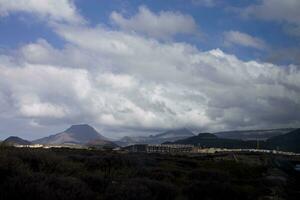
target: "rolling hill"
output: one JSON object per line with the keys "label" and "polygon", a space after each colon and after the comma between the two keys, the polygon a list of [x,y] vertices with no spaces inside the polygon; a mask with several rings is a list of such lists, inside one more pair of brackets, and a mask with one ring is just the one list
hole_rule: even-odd
{"label": "rolling hill", "polygon": [[32,143],[19,137],[13,136],[11,136],[9,137],[2,142],[3,144],[14,145],[31,145]]}

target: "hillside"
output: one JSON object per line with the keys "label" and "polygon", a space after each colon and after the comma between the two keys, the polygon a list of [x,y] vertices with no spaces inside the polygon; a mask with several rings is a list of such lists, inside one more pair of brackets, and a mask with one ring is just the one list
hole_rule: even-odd
{"label": "hillside", "polygon": [[106,140],[100,139],[97,139],[89,141],[86,145],[89,147],[92,147],[100,149],[112,149],[118,147],[118,145],[113,142]]}
{"label": "hillside", "polygon": [[296,129],[296,130],[290,132],[286,134],[278,136],[271,138],[266,141],[266,147],[270,149],[276,149],[284,151],[287,151],[296,152],[300,153],[300,129]]}

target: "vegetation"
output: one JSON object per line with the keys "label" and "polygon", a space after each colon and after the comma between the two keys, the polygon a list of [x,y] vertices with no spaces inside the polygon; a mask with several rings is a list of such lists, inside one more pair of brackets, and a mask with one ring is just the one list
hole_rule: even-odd
{"label": "vegetation", "polygon": [[[176,199],[180,200],[189,199],[262,199],[273,194],[276,187],[277,194],[284,198],[288,197],[289,192],[285,189],[288,185],[282,185],[266,178],[269,170],[268,164],[253,164],[241,162],[237,162],[232,159],[218,159],[211,156],[194,156],[151,154],[136,154],[118,153],[93,150],[59,149],[34,149],[6,147],[2,145],[0,149],[0,199],[44,200],[77,199],[84,200],[89,199],[134,199],[138,200],[157,199]],[[299,194],[296,190],[291,190],[294,199],[299,199]],[[293,186],[297,188],[294,181]]]}

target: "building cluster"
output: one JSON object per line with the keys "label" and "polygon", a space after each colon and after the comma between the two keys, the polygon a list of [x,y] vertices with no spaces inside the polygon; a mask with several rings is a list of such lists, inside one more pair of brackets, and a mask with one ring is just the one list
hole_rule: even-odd
{"label": "building cluster", "polygon": [[12,146],[19,148],[42,148],[46,149],[55,148],[64,148],[81,149],[86,149],[88,148],[80,145],[65,144],[59,145],[54,145],[48,144],[50,145],[40,144],[35,144],[25,145],[15,144]]}
{"label": "building cluster", "polygon": [[[233,152],[242,152],[276,154],[292,156],[300,156],[300,154],[298,153],[279,151],[275,150],[255,149],[237,149],[215,148],[203,148],[196,146],[192,145],[180,144],[136,144],[134,145],[130,145],[130,146],[114,148],[113,150],[118,151],[136,152],[145,153],[187,153],[210,154],[220,153]],[[89,148],[84,146],[71,144],[55,145],[43,145],[39,144],[23,145],[14,144],[13,146],[20,148],[46,148],[44,149],[53,148],[64,148],[83,149],[87,149]]]}
{"label": "building cluster", "polygon": [[123,148],[131,152],[136,152],[153,153],[189,153],[193,151],[194,146],[192,145],[173,144],[157,144],[153,145],[149,144],[135,144],[137,145],[133,145]]}
{"label": "building cluster", "polygon": [[233,152],[250,152],[275,154],[288,155],[299,156],[300,154],[291,152],[286,152],[274,150],[256,149],[237,149],[215,148],[203,148],[192,145],[176,144],[134,144],[136,145],[131,145],[123,148],[123,150],[129,151],[130,152],[151,153],[189,153],[210,154],[220,153]]}

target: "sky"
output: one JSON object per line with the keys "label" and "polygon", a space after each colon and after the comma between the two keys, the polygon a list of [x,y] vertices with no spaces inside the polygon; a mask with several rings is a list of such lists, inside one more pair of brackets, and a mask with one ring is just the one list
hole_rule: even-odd
{"label": "sky", "polygon": [[0,0],[0,140],[12,135],[28,139],[35,139],[59,132],[74,124],[86,123],[92,125],[102,134],[111,138],[119,138],[126,135],[148,135],[172,129],[188,128],[194,132],[278,128],[300,126],[300,0],[295,0],[224,0],[131,0]]}

